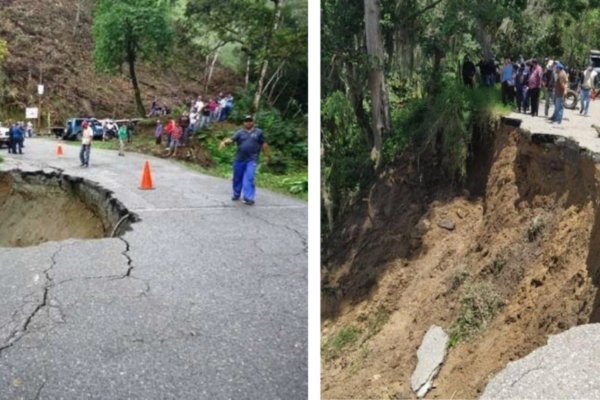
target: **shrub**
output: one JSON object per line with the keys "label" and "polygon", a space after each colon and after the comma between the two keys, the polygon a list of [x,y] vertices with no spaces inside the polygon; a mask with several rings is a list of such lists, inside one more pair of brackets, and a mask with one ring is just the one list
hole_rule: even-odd
{"label": "shrub", "polygon": [[342,328],[337,331],[331,336],[328,339],[321,347],[321,351],[322,355],[325,360],[332,360],[339,357],[342,351],[355,343],[362,332],[362,330],[351,326]]}
{"label": "shrub", "polygon": [[527,239],[530,243],[531,242],[535,241],[538,237],[539,235],[545,227],[545,221],[542,217],[538,215],[532,220],[527,229]]}
{"label": "shrub", "polygon": [[493,320],[505,303],[495,287],[491,283],[481,282],[467,286],[464,293],[461,298],[461,306],[459,315],[457,319],[450,327],[450,337],[449,346],[454,347],[461,341],[472,337],[481,331],[486,329]]}

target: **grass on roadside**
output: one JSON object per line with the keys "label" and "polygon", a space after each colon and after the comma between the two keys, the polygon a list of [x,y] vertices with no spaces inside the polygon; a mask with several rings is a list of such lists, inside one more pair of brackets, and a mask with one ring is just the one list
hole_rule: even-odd
{"label": "grass on roadside", "polygon": [[[256,183],[258,187],[308,201],[308,167],[292,163],[284,174],[274,173],[268,165],[260,163],[257,169],[256,178]],[[172,160],[192,170],[216,177],[228,179],[232,179],[232,162],[235,151],[234,146],[231,146],[224,151],[219,151],[214,138],[208,136],[211,131],[205,131],[201,134],[207,142],[208,149],[216,164],[214,167],[205,167],[192,162],[178,159]],[[126,151],[159,156],[161,151],[156,145],[153,135],[145,134],[140,134],[132,137],[132,143],[126,144]],[[116,138],[108,141],[94,140],[93,148],[109,150],[119,150],[119,142]],[[81,144],[77,141],[64,141],[63,143],[77,146]],[[226,129],[221,128],[221,136]]]}

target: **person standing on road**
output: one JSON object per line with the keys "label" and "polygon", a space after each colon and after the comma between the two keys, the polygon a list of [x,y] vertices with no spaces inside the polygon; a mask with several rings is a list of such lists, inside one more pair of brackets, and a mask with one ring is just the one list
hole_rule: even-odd
{"label": "person standing on road", "polygon": [[129,120],[128,124],[127,125],[127,143],[131,143],[132,137],[134,135],[135,129],[135,125],[132,120]]}
{"label": "person standing on road", "polygon": [[568,87],[568,78],[566,74],[563,69],[563,66],[559,61],[556,66],[557,74],[555,85],[555,111],[552,123],[555,124],[560,124],[562,123],[564,108],[564,99],[567,93]]}
{"label": "person standing on road", "polygon": [[27,125],[27,130],[26,128],[27,133],[27,137],[29,138],[33,137],[33,125],[30,120],[29,122],[28,120]]}
{"label": "person standing on road", "polygon": [[255,127],[253,116],[247,115],[244,120],[244,129],[237,131],[231,138],[223,140],[220,144],[220,149],[234,142],[237,144],[237,152],[233,168],[233,192],[232,201],[238,201],[243,194],[244,203],[252,206],[255,202],[255,174],[261,148],[265,153],[265,162],[269,163],[270,151],[268,146],[265,141],[263,131]]}
{"label": "person standing on road", "polygon": [[119,129],[118,133],[119,141],[119,156],[124,156],[125,143],[128,138],[128,133],[126,125],[122,125]]}
{"label": "person standing on road", "polygon": [[501,73],[501,81],[502,101],[504,105],[513,105],[514,82],[513,79],[513,66],[509,57],[505,58]]}
{"label": "person standing on road", "polygon": [[534,58],[531,63],[532,63],[532,67],[530,76],[529,81],[529,92],[531,108],[531,113],[532,117],[538,116],[539,106],[539,97],[542,84],[542,70],[536,59]]}
{"label": "person standing on road", "polygon": [[555,82],[554,75],[554,61],[549,61],[546,68],[546,71],[543,77],[542,85],[544,89],[545,105],[545,117],[548,117],[550,104],[554,104],[554,86]]}
{"label": "person standing on road", "polygon": [[591,91],[594,87],[594,84],[597,76],[597,72],[593,69],[594,65],[593,63],[590,63],[586,69],[583,74],[583,78],[581,84],[581,106],[580,113],[587,117],[591,98]]}
{"label": "person standing on road", "polygon": [[22,153],[23,141],[23,135],[24,137],[23,131],[19,124],[16,124],[11,128],[12,132],[12,152],[13,154],[17,154],[17,147],[18,149],[18,154],[24,154]]}
{"label": "person standing on road", "polygon": [[158,120],[156,124],[155,135],[156,141],[156,143],[159,147],[162,143],[163,127],[161,120]]}
{"label": "person standing on road", "polygon": [[82,126],[83,130],[82,135],[82,146],[80,151],[80,155],[81,167],[89,167],[89,163],[91,147],[92,142],[93,138],[93,132],[87,120],[82,122]]}
{"label": "person standing on road", "polygon": [[523,108],[524,113],[528,112],[527,96],[529,76],[525,63],[522,63],[517,70],[515,77],[515,89],[517,104],[519,114]]}

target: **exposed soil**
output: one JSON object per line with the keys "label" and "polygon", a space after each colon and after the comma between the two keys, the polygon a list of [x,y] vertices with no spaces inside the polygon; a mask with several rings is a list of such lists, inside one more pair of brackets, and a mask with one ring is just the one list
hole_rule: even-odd
{"label": "exposed soil", "polygon": [[[322,334],[324,341],[342,327],[354,326],[362,329],[362,337],[336,359],[322,361],[322,398],[414,398],[409,383],[416,364],[416,352],[427,329],[433,324],[449,328],[459,315],[461,297],[468,285],[487,281],[498,290],[506,304],[482,332],[452,348],[427,398],[478,398],[490,378],[512,360],[519,359],[545,343],[548,335],[558,333],[576,325],[600,321],[598,290],[598,270],[600,266],[600,215],[598,211],[600,168],[572,142],[555,143],[555,137],[537,135],[527,138],[516,128],[505,125],[493,134],[479,136],[473,146],[473,156],[469,163],[466,191],[442,181],[436,161],[419,161],[412,156],[381,176],[364,201],[356,205],[345,222],[337,227],[324,249],[322,275]],[[373,328],[382,309],[389,313],[389,320],[381,327]],[[437,225],[443,219],[451,220],[457,226],[452,232]],[[544,222],[536,237],[527,237],[536,220]],[[465,280],[457,285],[455,277],[463,272]]]}
{"label": "exposed soil", "polygon": [[[59,124],[69,117],[91,115],[101,118],[123,118],[136,116],[133,90],[126,67],[121,76],[109,76],[97,73],[94,66],[93,51],[94,45],[91,32],[95,2],[83,2],[79,0],[23,0],[15,1],[5,0],[0,2],[0,36],[8,42],[9,53],[6,61],[5,70],[7,74],[6,91],[7,107],[19,109],[38,103],[37,88],[40,78],[46,87],[43,99],[43,114],[45,119],[49,110],[52,114],[51,124]],[[217,65],[207,94],[204,87],[205,79],[205,67],[202,56],[187,54],[175,54],[171,63],[138,63],[137,74],[145,106],[148,110],[155,95],[172,107],[189,103],[190,99],[201,93],[210,96],[239,87],[242,78]],[[82,4],[79,22],[77,25],[77,4]]]}
{"label": "exposed soil", "polygon": [[84,239],[92,239],[112,236],[113,230],[120,234],[129,227],[130,223],[136,221],[136,216],[131,214],[106,191],[82,179],[73,178],[57,174],[29,173],[0,173],[0,247],[23,247],[36,245],[48,241],[58,241],[71,238]]}

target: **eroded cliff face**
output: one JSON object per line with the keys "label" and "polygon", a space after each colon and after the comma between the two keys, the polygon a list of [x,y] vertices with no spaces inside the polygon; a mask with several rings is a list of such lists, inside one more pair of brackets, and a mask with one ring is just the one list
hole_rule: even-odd
{"label": "eroded cliff face", "polygon": [[[475,138],[465,190],[458,190],[439,178],[434,164],[408,159],[384,175],[373,187],[368,198],[360,204],[334,234],[324,252],[322,295],[322,392],[323,398],[411,398],[410,378],[417,361],[416,352],[427,329],[434,324],[440,325],[453,335],[452,345],[428,398],[476,398],[480,396],[488,380],[511,360],[519,359],[545,343],[547,336],[581,324],[600,321],[600,301],[598,294],[600,259],[600,168],[594,161],[595,155],[584,151],[574,142],[547,135],[527,135],[515,127],[504,125],[495,132]],[[348,328],[354,328],[355,338],[334,352],[329,351],[332,338]]]}

